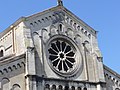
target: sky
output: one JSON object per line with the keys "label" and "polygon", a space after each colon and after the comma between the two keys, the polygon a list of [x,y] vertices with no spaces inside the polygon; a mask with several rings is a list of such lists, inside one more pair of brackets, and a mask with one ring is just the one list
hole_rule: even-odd
{"label": "sky", "polygon": [[[64,6],[72,12],[86,23],[97,31],[98,31],[98,41],[99,47],[101,51],[103,56],[103,60],[104,64],[120,74],[120,0],[63,0]],[[43,11],[49,8],[53,7],[57,5],[57,0],[1,0],[0,5],[0,32],[1,32],[11,25],[13,23],[18,19],[23,16],[29,16],[36,13]]]}

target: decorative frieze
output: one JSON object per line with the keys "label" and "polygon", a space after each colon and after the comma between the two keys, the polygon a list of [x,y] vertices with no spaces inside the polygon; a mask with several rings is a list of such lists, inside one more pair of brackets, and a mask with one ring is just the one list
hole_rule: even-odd
{"label": "decorative frieze", "polygon": [[90,39],[91,37],[91,36],[90,32],[85,29],[80,25],[73,20],[67,16],[65,16],[66,18],[65,17],[65,22],[71,26],[74,30],[79,31]]}
{"label": "decorative frieze", "polygon": [[[116,73],[113,74],[105,70],[105,76],[107,84],[108,86],[109,84],[115,88],[117,88],[114,90],[120,90],[120,81],[119,77],[116,76],[118,75],[113,75]],[[106,67],[105,66],[105,68],[106,68]],[[107,74],[107,72],[108,72],[108,73]]]}
{"label": "decorative frieze", "polygon": [[48,84],[47,85],[46,83],[45,88],[44,90],[87,90],[87,87],[83,86],[78,86],[80,85],[76,86],[70,86],[58,85],[52,84],[54,85]]}
{"label": "decorative frieze", "polygon": [[55,12],[51,15],[40,18],[37,20],[37,19],[30,23],[30,26],[34,27],[40,25],[41,24],[45,24],[47,22],[52,21],[53,23],[63,20],[63,16],[64,16],[63,12]]}
{"label": "decorative frieze", "polygon": [[2,69],[0,69],[0,75],[4,75],[8,73],[12,72],[23,67],[24,68],[25,67],[25,63],[23,62],[20,62],[16,63],[16,64],[11,66],[7,66]]}

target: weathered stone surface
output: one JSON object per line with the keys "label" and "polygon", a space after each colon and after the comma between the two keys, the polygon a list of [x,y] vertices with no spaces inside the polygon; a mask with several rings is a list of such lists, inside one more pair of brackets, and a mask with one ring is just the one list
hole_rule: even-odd
{"label": "weathered stone surface", "polygon": [[78,18],[72,13],[62,6],[60,5],[50,9],[34,15],[25,18],[21,18],[10,27],[6,30],[0,34],[0,89],[5,90],[120,90],[120,76],[116,73],[107,67],[103,65],[102,56],[97,43],[96,31]]}

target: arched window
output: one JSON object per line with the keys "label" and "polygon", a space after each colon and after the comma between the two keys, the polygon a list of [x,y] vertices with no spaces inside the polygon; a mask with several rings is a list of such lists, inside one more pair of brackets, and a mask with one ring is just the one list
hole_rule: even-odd
{"label": "arched window", "polygon": [[47,84],[46,83],[45,88],[44,90],[50,90],[50,86],[51,85]]}
{"label": "arched window", "polygon": [[53,85],[52,88],[52,90],[56,90],[56,85]]}
{"label": "arched window", "polygon": [[2,90],[9,90],[9,79],[7,78],[3,78],[1,82],[2,88]]}
{"label": "arched window", "polygon": [[67,86],[66,85],[64,90],[69,90],[69,87]]}
{"label": "arched window", "polygon": [[59,30],[62,31],[62,24],[59,24]]}
{"label": "arched window", "polygon": [[21,90],[20,87],[20,85],[16,84],[14,84],[12,88],[12,90]]}
{"label": "arched window", "polygon": [[119,88],[114,89],[116,90],[120,90]]}
{"label": "arched window", "polygon": [[78,90],[82,90],[82,88],[80,87],[78,87]]}
{"label": "arched window", "polygon": [[52,36],[57,34],[58,33],[56,27],[57,26],[51,25],[50,30],[50,35]]}
{"label": "arched window", "polygon": [[87,31],[86,31],[84,33],[87,37]]}
{"label": "arched window", "polygon": [[85,86],[83,90],[87,90],[87,88]]}
{"label": "arched window", "polygon": [[73,86],[70,88],[73,90],[75,90],[75,87]]}
{"label": "arched window", "polygon": [[58,90],[63,90],[63,87],[60,85],[59,84]]}
{"label": "arched window", "polygon": [[2,49],[0,52],[0,57],[3,57],[4,54]]}

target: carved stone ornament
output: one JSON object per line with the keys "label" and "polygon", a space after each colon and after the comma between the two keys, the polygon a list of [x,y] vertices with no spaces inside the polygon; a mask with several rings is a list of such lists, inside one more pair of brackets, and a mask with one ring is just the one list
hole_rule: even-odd
{"label": "carved stone ornament", "polygon": [[79,69],[82,65],[82,56],[80,52],[80,51],[75,43],[69,38],[65,36],[57,36],[59,35],[55,36],[48,41],[46,52],[47,54],[48,63],[53,71],[61,76],[65,76],[65,77],[74,75],[75,74],[78,72],[78,67]]}

